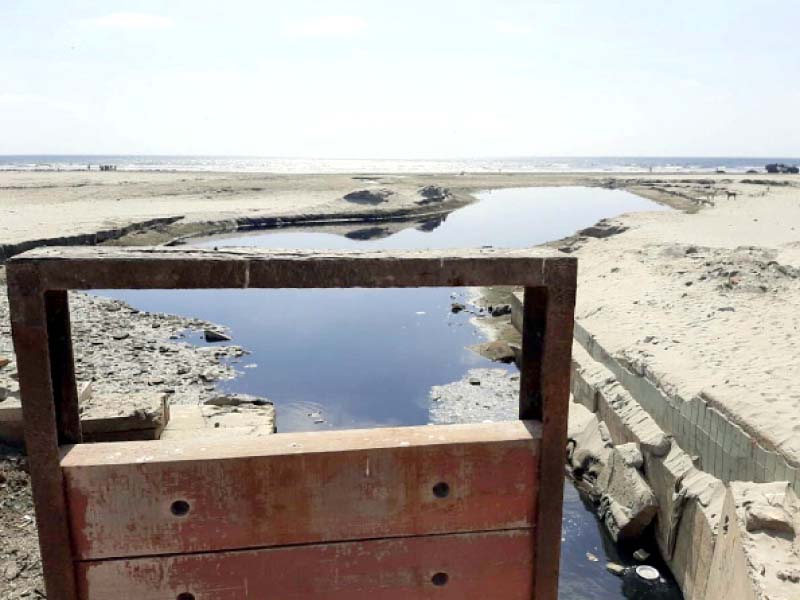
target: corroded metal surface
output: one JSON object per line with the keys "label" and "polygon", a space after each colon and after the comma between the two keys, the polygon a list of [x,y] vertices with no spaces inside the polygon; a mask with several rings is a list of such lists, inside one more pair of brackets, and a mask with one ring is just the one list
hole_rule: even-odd
{"label": "corroded metal surface", "polygon": [[[539,464],[520,459],[508,460],[522,475],[505,465],[483,478],[501,489],[510,483],[519,497],[509,500],[518,512],[520,496],[525,503],[525,527],[513,541],[499,533],[473,532],[450,537],[422,519],[401,530],[376,535],[424,536],[327,544],[316,549],[345,545],[386,544],[394,566],[405,579],[397,589],[421,598],[433,594],[428,575],[409,584],[409,574],[427,573],[423,560],[435,564],[438,544],[460,539],[448,552],[456,553],[453,572],[466,574],[441,597],[534,597],[541,600],[557,597],[562,490],[562,464],[565,445],[571,339],[577,262],[573,257],[549,256],[537,251],[478,250],[422,252],[313,253],[304,251],[128,249],[86,248],[50,248],[23,253],[9,263],[7,272],[31,472],[48,598],[77,599],[76,568],[84,597],[102,597],[105,581],[125,597],[142,597],[127,590],[123,572],[141,574],[174,566],[168,582],[192,575],[207,588],[226,582],[211,566],[231,564],[224,551],[192,557],[134,559],[147,562],[119,566],[114,561],[101,564],[74,562],[87,521],[74,521],[75,515],[92,510],[76,497],[67,502],[59,446],[81,442],[65,290],[109,288],[301,288],[517,285],[526,286],[519,417],[543,422],[541,439],[522,452]],[[422,456],[393,465],[405,497],[431,495],[433,472],[424,471],[440,457]],[[495,557],[525,544],[513,568],[482,571],[470,565],[479,556],[477,540],[484,544],[499,540]],[[458,471],[470,461],[463,447],[452,456],[446,475],[474,490],[480,487],[473,473]],[[373,552],[366,552],[364,561],[348,567],[367,593],[390,597],[382,582],[364,574]],[[179,517],[191,516],[192,502],[186,498],[161,499],[158,509]],[[470,509],[477,520],[467,527],[518,527],[517,521],[487,523],[492,506]],[[490,578],[468,588],[494,590],[481,596],[466,595],[462,583],[481,571]],[[304,468],[287,466],[275,476],[287,487],[296,483]],[[169,473],[139,501],[152,502],[151,494],[184,490],[168,487]],[[206,458],[246,465],[255,472],[250,454],[224,459],[211,453]],[[284,550],[248,550],[253,568],[270,553]],[[333,471],[320,470],[320,503]],[[387,486],[361,489],[367,500],[388,490]],[[480,451],[472,458],[490,461],[497,449]],[[334,452],[334,464],[345,464],[348,459]],[[278,520],[284,501],[271,505]],[[387,455],[397,456],[404,446],[399,442]],[[168,589],[158,585],[146,589],[159,594]],[[375,452],[357,456],[359,466]],[[303,561],[319,555],[299,552]],[[244,597],[236,592],[212,597]],[[257,518],[245,511],[239,519]],[[389,504],[398,492],[383,497]],[[124,478],[122,471],[105,475]],[[339,597],[357,597],[338,590]],[[63,469],[69,472],[67,452]],[[225,520],[218,523],[224,536]]]}

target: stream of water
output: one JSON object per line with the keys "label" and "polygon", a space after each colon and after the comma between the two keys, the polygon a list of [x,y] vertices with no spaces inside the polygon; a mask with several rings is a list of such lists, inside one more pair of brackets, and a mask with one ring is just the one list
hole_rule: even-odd
{"label": "stream of water", "polygon": [[[460,288],[371,290],[205,290],[189,292],[170,290],[103,292],[144,310],[193,316],[227,326],[234,342],[249,351],[238,378],[219,384],[221,390],[265,396],[276,404],[279,431],[427,424],[430,387],[459,380],[472,367],[504,368],[465,348],[484,339],[466,313],[452,314],[451,302],[468,302],[468,291]],[[191,245],[207,247],[240,246],[321,249],[409,249],[482,247],[528,247],[564,237],[603,218],[627,212],[665,210],[662,206],[624,191],[593,188],[522,188],[481,192],[479,202],[453,212],[446,217],[412,225],[369,224],[348,231],[280,229],[194,240]],[[561,597],[576,600],[623,598],[622,581],[604,570],[607,559],[633,564],[631,557],[611,544],[594,516],[570,484],[565,497]]]}

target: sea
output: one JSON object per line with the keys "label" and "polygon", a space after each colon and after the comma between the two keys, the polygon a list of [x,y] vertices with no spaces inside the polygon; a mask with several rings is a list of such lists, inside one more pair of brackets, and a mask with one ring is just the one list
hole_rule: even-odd
{"label": "sea", "polygon": [[100,165],[109,165],[120,171],[165,171],[234,172],[290,174],[331,173],[366,173],[383,174],[406,173],[568,173],[580,172],[597,173],[609,172],[650,173],[711,173],[722,171],[729,173],[763,172],[765,165],[772,163],[799,164],[800,158],[774,157],[519,157],[419,159],[303,158],[276,157],[226,156],[92,155],[0,155],[0,171],[70,171],[98,169]]}

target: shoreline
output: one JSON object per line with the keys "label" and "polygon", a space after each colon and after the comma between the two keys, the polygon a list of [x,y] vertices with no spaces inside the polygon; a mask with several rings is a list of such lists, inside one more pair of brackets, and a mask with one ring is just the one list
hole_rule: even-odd
{"label": "shoreline", "polygon": [[[0,205],[5,213],[0,225],[0,262],[35,245],[79,244],[113,242],[134,245],[157,245],[185,237],[258,226],[272,227],[294,223],[319,225],[345,219],[360,223],[406,219],[443,214],[475,201],[475,192],[512,187],[580,186],[622,189],[679,210],[696,210],[704,204],[710,193],[722,194],[735,179],[728,175],[685,174],[673,175],[544,174],[416,175],[281,175],[175,172],[116,172],[70,172],[26,173],[0,172]],[[370,206],[342,200],[345,194],[361,189],[389,189],[394,193],[385,201]],[[420,204],[419,189],[432,184],[447,188],[453,195],[436,204]],[[791,176],[777,176],[778,180],[793,183]],[[761,176],[770,182],[775,176]]]}

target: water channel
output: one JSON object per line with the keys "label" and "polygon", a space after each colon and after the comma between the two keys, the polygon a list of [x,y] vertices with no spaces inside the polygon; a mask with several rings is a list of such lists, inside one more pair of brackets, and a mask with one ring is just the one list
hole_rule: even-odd
{"label": "water channel", "polygon": [[[241,376],[218,385],[223,390],[267,397],[276,404],[279,431],[291,431],[428,424],[429,388],[460,380],[469,369],[480,367],[515,369],[490,362],[465,347],[484,340],[466,312],[452,314],[452,302],[469,303],[470,291],[459,288],[379,290],[278,290],[126,291],[101,293],[121,299],[143,310],[197,317],[227,326],[234,342],[251,352],[240,366]],[[524,248],[565,237],[604,218],[627,212],[667,210],[660,205],[621,190],[565,187],[504,189],[479,193],[479,201],[443,217],[417,223],[371,224],[347,228],[277,229],[192,240],[192,247],[250,246],[280,248],[333,249],[407,249],[479,247]],[[623,581],[604,570],[608,560],[635,565],[628,551],[613,547],[596,518],[572,485],[567,483],[564,507],[561,598],[581,600],[635,597],[622,590]]]}

